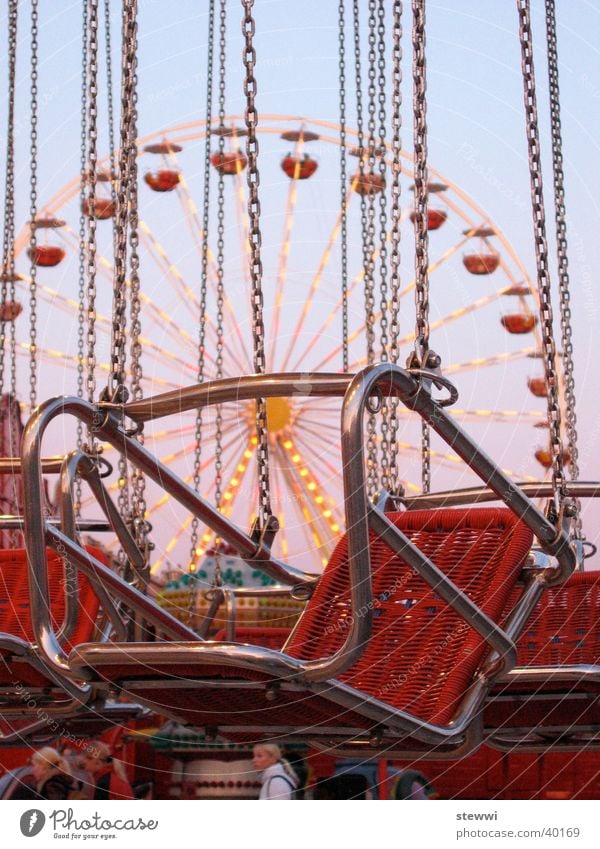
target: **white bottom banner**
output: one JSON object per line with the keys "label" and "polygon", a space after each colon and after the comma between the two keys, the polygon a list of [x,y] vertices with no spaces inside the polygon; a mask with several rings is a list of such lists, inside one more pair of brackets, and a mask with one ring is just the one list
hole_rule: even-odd
{"label": "white bottom banner", "polygon": [[597,801],[528,801],[474,802],[438,801],[426,807],[410,800],[404,803],[389,802],[367,807],[356,801],[319,801],[301,813],[295,801],[268,807],[254,801],[172,801],[74,802],[54,803],[6,802],[0,805],[0,822],[4,844],[8,846],[55,847],[64,842],[107,844],[124,847],[152,847],[205,849],[212,844],[221,849],[262,849],[273,842],[284,843],[287,849],[303,849],[312,844],[317,849],[327,840],[334,840],[336,845],[368,847],[383,839],[387,847],[406,847],[411,839],[426,847],[468,849],[493,845],[499,847],[569,846],[585,849],[598,846]]}

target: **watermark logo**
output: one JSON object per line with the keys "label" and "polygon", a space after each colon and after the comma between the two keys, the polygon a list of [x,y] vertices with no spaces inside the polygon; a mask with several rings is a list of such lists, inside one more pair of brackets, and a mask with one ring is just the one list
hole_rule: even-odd
{"label": "watermark logo", "polygon": [[46,817],[42,811],[38,809],[30,809],[22,814],[20,821],[20,828],[23,835],[29,837],[33,837],[39,834],[42,830],[45,824]]}

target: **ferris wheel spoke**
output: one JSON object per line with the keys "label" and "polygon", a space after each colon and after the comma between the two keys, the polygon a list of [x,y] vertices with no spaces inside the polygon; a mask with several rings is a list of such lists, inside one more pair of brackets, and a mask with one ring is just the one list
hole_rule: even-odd
{"label": "ferris wheel spoke", "polygon": [[474,369],[502,364],[508,362],[527,358],[534,354],[536,349],[532,347],[527,347],[516,351],[508,352],[504,352],[500,354],[483,358],[478,358],[461,363],[444,365],[444,375],[468,372]]}
{"label": "ferris wheel spoke", "polygon": [[[333,249],[340,234],[342,213],[340,211],[337,216],[336,220],[323,253],[321,256],[315,275],[312,279],[308,294],[304,302],[302,309],[290,338],[287,350],[282,363],[281,370],[286,371],[303,327],[314,302],[314,298],[318,290],[324,274],[332,255]],[[346,207],[348,206],[350,191],[346,196]]]}
{"label": "ferris wheel spoke", "polygon": [[[183,209],[185,219],[193,241],[196,251],[201,261],[203,252],[204,232],[196,206],[183,175],[181,175],[179,184],[177,188],[177,194]],[[251,372],[251,363],[241,335],[239,321],[236,317],[231,300],[226,292],[223,301],[225,318],[232,333],[231,339],[236,347],[230,346],[229,353],[239,369],[239,373]],[[210,247],[207,245],[208,267],[208,282],[216,293],[217,270],[215,257]]]}
{"label": "ferris wheel spoke", "polygon": [[282,475],[286,483],[286,488],[291,491],[294,497],[293,502],[293,508],[299,519],[299,526],[307,547],[307,551],[315,549],[320,552],[321,561],[324,566],[328,558],[323,555],[324,542],[315,527],[314,518],[307,505],[303,490],[298,481],[292,469],[286,464],[281,467]]}
{"label": "ferris wheel spoke", "polygon": [[[471,304],[453,311],[445,316],[430,323],[430,330],[433,331],[447,326],[461,318],[478,311],[498,300],[507,293],[507,287],[473,301]],[[407,344],[414,341],[414,331],[399,340],[399,344]],[[356,361],[353,366],[357,368],[361,368],[367,364],[366,356]],[[317,368],[323,368],[327,361],[325,359]]]}
{"label": "ferris wheel spoke", "polygon": [[[289,254],[294,221],[294,214],[298,193],[298,180],[294,178],[290,182],[287,199],[283,234],[279,256],[278,271],[275,285],[274,302],[274,312],[271,335],[272,342],[269,354],[269,362],[268,369],[273,372],[279,333],[279,328],[284,289],[287,281],[287,271]],[[295,156],[299,154],[299,143],[296,143]]]}
{"label": "ferris wheel spoke", "polygon": [[[195,448],[195,440],[182,446],[178,451],[170,452],[160,457],[159,461],[163,464],[172,466],[185,457],[193,456]],[[159,439],[154,439],[151,434],[146,442],[151,449],[153,442],[162,442],[174,437],[179,437],[183,434],[195,431],[195,424],[183,430],[179,429],[160,432]],[[155,504],[148,509],[148,515],[152,514],[171,499],[170,495],[164,493]],[[214,459],[212,455],[202,461],[200,467],[201,474],[214,464]],[[223,444],[224,453],[239,443],[238,437],[234,437]],[[118,491],[119,485],[117,481],[108,485],[107,490],[113,493]],[[82,507],[88,506],[95,501],[92,497],[82,502]],[[194,476],[193,472],[183,478],[185,483],[190,483]],[[113,452],[119,453],[109,445],[104,453],[109,455]]]}
{"label": "ferris wheel spoke", "polygon": [[[324,335],[342,309],[343,301],[340,297],[314,334],[316,338]],[[348,289],[348,297],[349,299],[364,278],[364,269],[361,269],[354,277]],[[301,370],[301,365],[310,354],[312,345],[308,345],[297,359],[291,370],[296,371]],[[349,337],[349,344],[364,333],[365,324]],[[371,253],[371,261],[376,264],[381,252],[381,244]],[[341,212],[332,235],[337,239],[341,223]],[[330,361],[341,352],[343,347],[343,343],[338,346],[329,358]],[[349,200],[356,193],[350,190],[346,197],[346,205],[348,208]],[[386,244],[391,242],[392,233],[390,229],[386,234]],[[326,257],[327,262],[331,255],[331,249],[327,249],[321,261]],[[319,284],[322,271],[320,266],[315,279]],[[404,221],[409,214],[407,209],[401,215],[400,220]],[[381,317],[379,313],[374,319],[377,320]],[[311,367],[311,370],[318,370]]]}
{"label": "ferris wheel spoke", "polygon": [[[139,222],[143,240],[157,265],[173,280],[181,296],[181,301],[189,311],[195,321],[199,320],[200,305],[196,294],[186,282],[183,276],[168,256],[165,250],[152,233],[145,222]],[[213,319],[205,313],[206,331],[214,350],[217,340],[217,333]],[[175,325],[180,333],[187,341],[191,351],[197,352],[198,341],[193,339],[191,335],[179,325]],[[173,318],[164,310],[153,305],[154,311],[158,313],[161,323],[165,321],[172,322]],[[238,359],[233,349],[229,348],[229,353],[233,361],[236,372],[243,371],[242,361]],[[204,352],[205,359],[214,364],[214,357],[209,353],[211,345],[206,345]],[[189,363],[188,367],[191,373],[197,374],[197,367]],[[231,311],[231,305],[229,301],[229,311]]]}
{"label": "ferris wheel spoke", "polygon": [[337,506],[334,502],[326,497],[326,489],[318,478],[306,457],[310,457],[314,461],[314,450],[310,446],[304,455],[297,440],[286,439],[281,442],[281,448],[286,454],[286,463],[283,467],[292,469],[299,485],[305,491],[305,498],[312,503],[314,512],[319,516],[319,520],[327,525],[327,533],[338,534],[342,523]]}
{"label": "ferris wheel spoke", "polygon": [[329,479],[338,480],[341,474],[341,464],[336,466],[328,460],[320,453],[315,452],[313,444],[312,446],[303,439],[298,438],[296,444],[299,449],[307,453],[311,452],[311,462]]}
{"label": "ferris wheel spoke", "polygon": [[488,410],[484,409],[466,410],[452,408],[451,413],[453,417],[458,419],[476,421],[484,419],[488,421],[512,423],[516,423],[516,421],[528,421],[534,423],[538,421],[545,421],[546,417],[545,413],[538,411],[504,410]]}
{"label": "ferris wheel spoke", "polygon": [[251,255],[249,231],[249,225],[247,213],[247,202],[244,182],[241,173],[233,174],[234,198],[234,206],[236,213],[237,226],[240,245],[240,256],[245,258],[244,266],[246,278],[248,280],[251,264]]}
{"label": "ferris wheel spoke", "polygon": [[274,485],[273,492],[273,503],[274,511],[279,523],[279,528],[277,534],[276,541],[284,560],[288,558],[290,550],[287,533],[287,515],[283,503],[283,495],[286,490],[285,481],[281,472],[282,458],[285,463],[285,457],[278,443],[276,443],[277,462],[272,465],[272,477]]}
{"label": "ferris wheel spoke", "polygon": [[[460,240],[450,248],[437,260],[430,263],[428,267],[428,274],[432,274],[441,267],[466,243],[467,238]],[[340,343],[323,359],[313,368],[314,372],[321,370],[341,353],[344,344]],[[364,322],[350,334],[348,340],[349,345],[363,336],[366,330],[366,325]],[[399,294],[400,300],[414,290],[415,286],[414,278]],[[358,370],[367,364],[367,358],[363,357],[351,364],[352,370]],[[399,340],[399,344],[414,341],[414,334]],[[360,281],[364,275],[364,271],[360,271],[352,286]],[[374,315],[374,322],[381,321],[381,311],[377,311]],[[376,261],[377,249],[373,255],[373,261]],[[436,324],[432,323],[429,329],[435,329]],[[507,286],[501,293],[506,293]],[[319,332],[324,330],[323,324]]]}
{"label": "ferris wheel spoke", "polygon": [[[179,172],[181,177],[175,193],[179,200],[198,255],[202,258],[202,248],[205,236],[203,227],[194,201],[183,173]],[[247,369],[240,365],[240,372],[251,371],[251,365],[247,350],[244,345],[238,321],[229,296],[225,292],[224,297],[224,312],[233,333],[233,340],[236,346],[235,358],[238,363],[242,362],[247,363]],[[208,280],[215,294],[218,275],[215,257],[211,248],[207,245],[208,271]],[[172,162],[176,163],[176,156],[171,152],[170,157]]]}
{"label": "ferris wheel spoke", "polygon": [[[184,535],[189,529],[193,520],[193,516],[188,514],[178,528],[166,545],[163,553],[157,560],[151,570],[151,575],[159,570],[165,560],[176,547]],[[229,504],[233,502],[235,497],[232,493],[236,490],[231,488],[231,480],[229,485],[226,489],[224,494],[229,494],[230,498],[222,511],[225,515],[229,515],[231,509]],[[224,463],[224,469],[230,468],[232,461],[236,463],[240,454],[236,451],[231,451],[232,456]],[[202,542],[206,542],[214,537],[213,532],[207,528],[202,537]],[[170,498],[166,493],[160,501],[160,508],[164,507],[169,502]],[[213,464],[214,460],[211,456],[201,467],[201,471],[205,470],[208,466]],[[196,551],[196,556],[200,556],[205,553],[206,546],[201,546]],[[231,442],[222,448],[224,455],[234,445]],[[205,493],[204,497],[209,498],[212,491],[212,485]],[[188,483],[193,477],[193,473],[186,480]]]}
{"label": "ferris wheel spoke", "polygon": [[169,257],[165,249],[151,230],[148,224],[142,219],[139,223],[140,241],[145,246],[160,270],[168,276],[174,282],[176,291],[181,295],[181,302],[195,321],[198,317],[200,306],[196,294],[186,282],[176,265]]}
{"label": "ferris wheel spoke", "polygon": [[[140,298],[146,309],[145,313],[162,332],[166,332],[169,337],[181,348],[182,341],[188,345],[190,352],[195,352],[197,348],[197,343],[185,329],[176,323],[171,315],[156,304],[145,292],[141,291]],[[113,266],[105,257],[99,254],[97,258],[98,262],[98,274],[103,277],[112,284]],[[63,232],[59,231],[65,243],[69,244],[69,236],[72,245],[78,248],[78,237],[67,223]],[[146,347],[163,357],[165,349],[161,349],[145,336],[141,336],[142,347]],[[110,335],[111,329],[111,323],[109,319],[103,316],[98,316],[97,320],[105,331]],[[208,360],[214,362],[214,358],[207,351],[206,356]],[[169,358],[175,357],[172,352],[168,352]],[[126,286],[130,288],[130,281],[126,279]],[[183,361],[187,368],[191,370],[191,366]],[[79,306],[75,302],[75,307]]]}
{"label": "ferris wheel spoke", "polygon": [[317,419],[312,419],[307,416],[303,416],[301,421],[296,422],[302,431],[312,432],[316,436],[322,436],[322,431],[326,431],[330,433],[339,435],[340,431],[340,426],[323,422]]}
{"label": "ferris wheel spoke", "polygon": [[156,560],[150,570],[150,574],[152,575],[159,571],[165,560],[168,560],[171,553],[176,547],[179,542],[188,531],[192,523],[193,517],[188,514],[181,523],[177,530],[169,540],[166,545],[163,551]]}

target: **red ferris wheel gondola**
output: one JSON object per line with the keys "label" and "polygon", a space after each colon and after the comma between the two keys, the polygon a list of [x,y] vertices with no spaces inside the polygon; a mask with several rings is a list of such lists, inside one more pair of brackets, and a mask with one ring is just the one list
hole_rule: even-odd
{"label": "red ferris wheel gondola", "polygon": [[211,155],[211,163],[216,169],[220,173],[224,175],[235,175],[239,174],[246,168],[247,162],[247,157],[240,149],[236,152],[216,152]]}
{"label": "red ferris wheel gondola", "polygon": [[[443,225],[447,218],[447,213],[446,211],[433,208],[434,209],[428,209],[427,220],[427,229],[430,231],[434,231],[439,229]],[[416,220],[416,214],[413,210],[410,215],[410,221],[414,224]]]}
{"label": "red ferris wheel gondola", "polygon": [[289,154],[281,161],[281,168],[290,179],[298,179],[302,180],[310,178],[316,171],[318,167],[318,162],[310,157],[306,154],[302,157]]}
{"label": "red ferris wheel gondola", "polygon": [[34,248],[29,248],[26,253],[33,264],[40,267],[53,267],[58,265],[64,258],[66,254],[64,249],[58,246],[48,245],[38,245]]}
{"label": "red ferris wheel gondola", "polygon": [[[96,220],[107,220],[113,217],[115,212],[115,204],[110,198],[96,197],[93,204],[93,215]],[[89,217],[91,214],[91,209],[92,205],[89,199],[85,199],[82,205],[82,210],[85,215]]]}
{"label": "red ferris wheel gondola", "polygon": [[0,321],[5,322],[10,322],[15,321],[22,312],[22,305],[17,301],[8,301],[0,305]]}
{"label": "red ferris wheel gondola", "polygon": [[147,172],[144,176],[144,181],[153,191],[161,193],[173,191],[180,182],[180,172],[170,169],[161,169],[155,172]]}
{"label": "red ferris wheel gondola", "polygon": [[369,196],[379,193],[385,189],[385,179],[381,174],[374,172],[368,172],[362,173],[358,172],[351,178],[351,185],[353,190],[358,194],[362,196]]}
{"label": "red ferris wheel gondola", "polygon": [[542,398],[547,397],[548,391],[547,385],[545,379],[542,377],[536,377],[534,378],[529,378],[527,382],[529,389],[534,396]]}
{"label": "red ferris wheel gondola", "polygon": [[537,321],[536,316],[530,313],[516,313],[501,316],[501,323],[508,332],[512,334],[523,334],[531,332],[535,326]]}

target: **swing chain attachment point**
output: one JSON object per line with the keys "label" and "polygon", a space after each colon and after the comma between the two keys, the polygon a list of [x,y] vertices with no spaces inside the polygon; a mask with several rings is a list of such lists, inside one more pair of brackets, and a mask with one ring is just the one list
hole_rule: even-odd
{"label": "swing chain attachment point", "polygon": [[82,445],[81,450],[86,454],[86,461],[89,465],[90,470],[95,469],[101,479],[107,479],[113,472],[113,466],[102,454],[103,446],[94,444],[91,446],[86,443]]}
{"label": "swing chain attachment point", "polygon": [[280,523],[276,516],[269,514],[266,518],[266,520],[262,526],[259,517],[254,521],[249,536],[257,545],[254,557],[263,549],[266,548],[270,550],[273,544],[276,535],[280,527]]}
{"label": "swing chain attachment point", "polygon": [[436,399],[436,403],[441,407],[447,407],[455,404],[459,396],[458,390],[450,380],[443,376],[441,369],[441,358],[433,349],[420,350],[419,340],[415,340],[415,348],[407,359],[406,369],[419,383],[419,392],[422,388],[430,395],[432,384],[441,391],[445,390],[449,393],[447,398]]}

